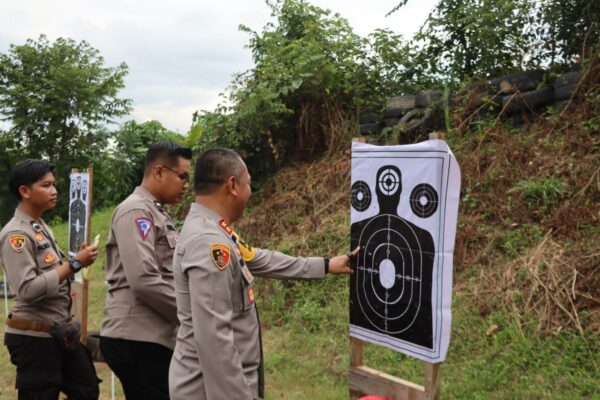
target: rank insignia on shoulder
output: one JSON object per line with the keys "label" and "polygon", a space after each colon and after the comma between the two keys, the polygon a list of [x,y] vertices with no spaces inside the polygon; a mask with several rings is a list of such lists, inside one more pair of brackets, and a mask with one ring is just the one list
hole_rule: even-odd
{"label": "rank insignia on shoulder", "polygon": [[37,241],[43,241],[45,238],[42,234],[38,233],[34,236],[36,240]]}
{"label": "rank insignia on shoulder", "polygon": [[30,223],[32,227],[35,232],[42,232],[42,226],[36,222],[35,221],[31,221]]}
{"label": "rank insignia on shoulder", "polygon": [[243,259],[247,262],[251,261],[255,256],[255,251],[253,247],[251,246],[240,237],[236,233],[235,235],[237,239],[238,247],[241,253]]}
{"label": "rank insignia on shoulder", "polygon": [[9,237],[9,243],[11,247],[15,252],[20,253],[22,252],[25,245],[26,238],[25,235],[20,234],[16,234]]}
{"label": "rank insignia on shoulder", "polygon": [[231,235],[233,232],[232,228],[223,220],[222,219],[219,223],[219,224],[221,227],[227,234]]}
{"label": "rank insignia on shoulder", "polygon": [[44,258],[44,262],[47,264],[51,264],[55,262],[56,258],[56,256],[52,253],[48,253]]}
{"label": "rank insignia on shoulder", "polygon": [[149,218],[144,217],[140,217],[135,220],[138,230],[143,240],[145,241],[149,234],[151,229],[152,229],[153,223]]}
{"label": "rank insignia on shoulder", "polygon": [[158,210],[162,212],[165,212],[165,208],[164,207],[161,203],[156,200],[153,200],[153,203]]}
{"label": "rank insignia on shoulder", "polygon": [[210,244],[211,252],[211,256],[214,263],[220,271],[226,268],[230,265],[231,255],[230,249],[227,245],[221,244]]}

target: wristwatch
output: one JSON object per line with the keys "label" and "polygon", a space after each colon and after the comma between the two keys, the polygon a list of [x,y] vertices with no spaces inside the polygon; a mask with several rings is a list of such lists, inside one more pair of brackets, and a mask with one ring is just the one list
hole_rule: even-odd
{"label": "wristwatch", "polygon": [[82,265],[78,260],[74,258],[70,258],[68,262],[69,262],[69,265],[72,272],[75,273],[79,272],[81,270],[83,266]]}

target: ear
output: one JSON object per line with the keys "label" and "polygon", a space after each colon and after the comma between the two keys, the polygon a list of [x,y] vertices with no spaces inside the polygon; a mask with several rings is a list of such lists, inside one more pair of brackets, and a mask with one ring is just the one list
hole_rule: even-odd
{"label": "ear", "polygon": [[158,164],[154,164],[156,165],[153,165],[151,170],[151,174],[158,182],[162,182],[163,178],[165,174],[165,171],[162,165]]}
{"label": "ear", "polygon": [[21,185],[18,189],[18,191],[22,199],[29,199],[31,195],[31,192],[29,187],[25,185]]}
{"label": "ear", "polygon": [[236,197],[238,196],[238,185],[236,180],[234,176],[230,176],[226,182],[227,188],[229,193]]}

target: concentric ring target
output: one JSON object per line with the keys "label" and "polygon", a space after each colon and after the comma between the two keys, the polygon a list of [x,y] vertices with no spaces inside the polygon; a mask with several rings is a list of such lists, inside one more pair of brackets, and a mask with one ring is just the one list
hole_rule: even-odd
{"label": "concentric ring target", "polygon": [[410,197],[410,206],[415,215],[421,218],[427,218],[433,215],[437,211],[439,203],[439,197],[435,189],[431,185],[424,183],[417,185],[412,191]]}
{"label": "concentric ring target", "polygon": [[363,314],[370,324],[378,330],[390,334],[401,333],[412,328],[421,306],[424,280],[423,249],[418,234],[408,222],[398,216],[386,214],[374,217],[363,227],[359,240],[362,248],[357,261],[356,288],[357,299]]}
{"label": "concentric ring target", "polygon": [[353,183],[351,191],[351,204],[354,209],[361,212],[367,210],[371,203],[372,196],[371,191],[367,183],[361,180],[358,180]]}
{"label": "concentric ring target", "polygon": [[391,168],[386,168],[379,174],[378,185],[381,192],[387,196],[394,195],[396,191],[400,188],[400,177],[398,174],[398,172]]}

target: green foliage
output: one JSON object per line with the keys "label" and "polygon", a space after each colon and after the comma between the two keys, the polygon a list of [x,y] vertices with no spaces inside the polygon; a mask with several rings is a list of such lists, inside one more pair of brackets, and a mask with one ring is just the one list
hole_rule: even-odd
{"label": "green foliage", "polygon": [[553,176],[548,178],[522,180],[513,188],[508,192],[512,193],[515,192],[520,193],[522,198],[527,204],[528,208],[533,208],[546,207],[554,205],[568,192],[568,186],[556,177]]}
{"label": "green foliage", "polygon": [[[103,57],[85,41],[78,43],[70,39],[59,38],[53,44],[43,35],[36,40],[29,40],[23,45],[11,45],[7,54],[0,54],[0,113],[2,120],[9,123],[9,129],[0,132],[0,174],[6,175],[14,163],[25,158],[46,158],[52,160],[59,168],[58,190],[66,190],[66,176],[71,168],[89,166],[95,154],[108,145],[108,134],[104,128],[105,124],[130,111],[130,100],[118,98],[118,91],[124,87],[124,77],[128,71],[125,63],[114,67],[105,67]],[[67,204],[59,203],[58,214],[65,214]],[[4,208],[0,211],[0,216],[5,217],[12,211]],[[1,201],[2,207],[11,203],[7,201]]]}
{"label": "green foliage", "polygon": [[95,207],[103,208],[117,204],[130,194],[143,178],[145,154],[150,144],[161,141],[172,141],[183,144],[184,137],[167,129],[158,121],[148,121],[140,124],[132,120],[127,122],[117,131],[111,134],[111,145],[108,149],[97,154],[92,161],[94,168],[94,199]]}
{"label": "green foliage", "polygon": [[405,60],[409,50],[399,37],[388,31],[378,31],[368,40],[354,34],[347,21],[338,15],[311,5],[303,0],[279,0],[269,2],[275,22],[267,24],[261,33],[255,32],[244,26],[239,27],[250,35],[248,47],[252,52],[255,68],[235,76],[226,98],[231,106],[221,105],[212,112],[205,112],[196,120],[201,129],[198,148],[220,145],[238,149],[246,159],[254,175],[260,176],[271,171],[287,158],[306,159],[328,150],[335,151],[353,135],[356,129],[357,112],[367,109],[380,109],[386,97],[399,90],[407,90],[408,76],[415,76]]}

